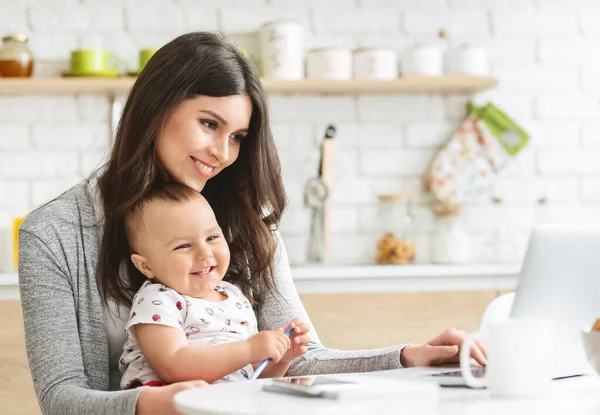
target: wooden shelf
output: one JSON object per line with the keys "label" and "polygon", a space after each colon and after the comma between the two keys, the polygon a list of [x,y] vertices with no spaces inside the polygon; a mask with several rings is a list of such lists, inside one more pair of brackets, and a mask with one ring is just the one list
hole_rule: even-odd
{"label": "wooden shelf", "polygon": [[392,80],[352,80],[346,81],[312,80],[289,81],[262,79],[263,85],[267,92],[316,94],[320,93],[333,94],[390,94],[413,93],[471,93],[494,87],[498,84],[493,78],[458,75],[446,75],[441,77],[421,76],[408,76]]}
{"label": "wooden shelf", "polygon": [[75,77],[63,78],[58,77],[54,78],[34,78],[29,79],[19,78],[16,79],[0,78],[0,95],[37,95],[82,94],[124,94],[130,89],[136,79],[131,77],[115,78],[77,78]]}
{"label": "wooden shelf", "polygon": [[[387,81],[379,80],[354,80],[342,81],[320,80],[305,80],[291,81],[267,79],[262,79],[263,86],[268,93],[281,94],[389,94],[416,93],[471,93],[494,87],[497,83],[493,78],[458,75],[446,75],[440,77],[418,76],[408,76],[394,80]],[[131,77],[113,78],[35,78],[19,79],[0,78],[0,95],[100,94],[125,94],[132,86],[136,78]]]}

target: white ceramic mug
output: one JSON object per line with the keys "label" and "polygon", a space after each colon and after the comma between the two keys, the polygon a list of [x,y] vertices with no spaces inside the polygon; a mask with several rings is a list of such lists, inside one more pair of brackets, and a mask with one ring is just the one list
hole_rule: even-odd
{"label": "white ceramic mug", "polygon": [[472,346],[475,340],[482,340],[480,333],[475,333],[467,337],[461,348],[460,357],[461,372],[468,386],[475,388],[487,387],[493,397],[506,397],[521,398],[542,396],[547,390],[552,379],[551,363],[552,355],[552,322],[546,319],[528,318],[517,318],[487,325],[485,336],[488,363],[485,376],[481,378],[476,378],[471,374],[470,355]]}

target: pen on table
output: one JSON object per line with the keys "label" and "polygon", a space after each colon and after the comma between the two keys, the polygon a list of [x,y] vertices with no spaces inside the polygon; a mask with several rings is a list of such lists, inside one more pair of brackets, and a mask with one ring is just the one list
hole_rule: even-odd
{"label": "pen on table", "polygon": [[[253,374],[250,378],[250,380],[254,380],[258,378],[258,377],[266,367],[271,360],[271,358],[266,358],[268,359],[263,360],[260,364],[256,369]],[[290,327],[286,330],[285,334],[289,337],[293,333],[294,329]]]}

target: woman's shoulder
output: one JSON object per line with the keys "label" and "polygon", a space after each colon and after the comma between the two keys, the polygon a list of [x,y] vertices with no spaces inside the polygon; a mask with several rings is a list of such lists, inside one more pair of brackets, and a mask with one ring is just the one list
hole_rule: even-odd
{"label": "woman's shoulder", "polygon": [[66,226],[96,226],[97,222],[94,211],[94,200],[91,195],[88,186],[89,180],[85,179],[50,201],[27,214],[19,229],[36,235],[40,237],[52,231],[62,229]]}

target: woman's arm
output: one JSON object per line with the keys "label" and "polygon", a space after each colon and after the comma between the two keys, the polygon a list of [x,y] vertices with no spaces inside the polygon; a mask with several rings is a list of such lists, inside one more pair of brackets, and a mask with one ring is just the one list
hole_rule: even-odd
{"label": "woman's arm", "polygon": [[[76,307],[74,293],[66,273],[67,267],[64,259],[54,254],[47,244],[35,235],[27,231],[27,220],[19,231],[19,285],[24,319],[26,348],[32,377],[42,413],[51,415],[80,414],[135,414],[136,404],[140,390],[113,392],[92,390],[83,363],[81,342],[94,342],[93,338],[80,339],[76,314]],[[108,360],[98,361],[98,365],[108,365]],[[56,241],[60,249],[69,249],[74,247],[63,247]]]}
{"label": "woman's arm", "polygon": [[294,361],[286,374],[290,376],[336,373],[365,372],[401,368],[400,354],[405,345],[396,346],[384,349],[351,351],[328,349],[321,345],[297,292],[291,274],[287,253],[280,234],[276,231],[277,245],[274,262],[274,270],[276,283],[282,297],[268,294],[258,312],[258,322],[260,330],[271,330],[284,325],[296,317],[311,324],[311,341],[308,346],[308,352]]}

